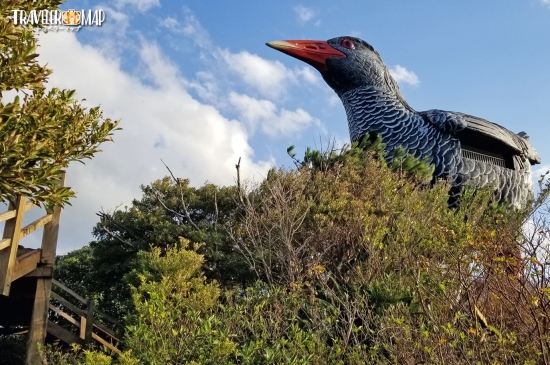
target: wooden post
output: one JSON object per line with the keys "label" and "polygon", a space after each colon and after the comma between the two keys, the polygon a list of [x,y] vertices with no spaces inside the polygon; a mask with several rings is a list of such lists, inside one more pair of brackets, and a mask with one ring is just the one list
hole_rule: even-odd
{"label": "wooden post", "polygon": [[89,345],[92,341],[92,335],[93,321],[93,316],[95,308],[95,304],[93,299],[88,299],[87,302],[87,309],[85,325],[84,334],[84,341],[85,345]]}
{"label": "wooden post", "polygon": [[80,316],[80,323],[79,332],[79,336],[81,339],[85,339],[86,327],[86,322],[87,324],[86,318],[88,318],[84,316]]}
{"label": "wooden post", "polygon": [[[59,229],[59,224],[61,213],[61,207],[57,206],[53,208],[52,216],[53,215],[52,219],[49,223],[44,226],[43,236],[41,250],[41,264],[44,266],[49,266],[53,267],[55,262],[57,242]],[[66,173],[64,171],[60,176],[59,186],[64,186],[65,182]]]}
{"label": "wooden post", "polygon": [[3,236],[4,239],[11,239],[9,246],[0,251],[0,295],[10,296],[9,295],[12,279],[12,275],[16,260],[19,240],[25,209],[26,197],[22,196],[18,196],[15,201],[15,205],[10,204],[10,209],[16,209],[16,216],[6,221]]}
{"label": "wooden post", "polygon": [[[43,344],[46,336],[48,309],[52,283],[52,277],[41,277],[37,279],[37,286],[31,321],[29,328],[27,347],[26,365],[41,365],[42,362],[38,348],[38,343]],[[57,206],[53,208],[52,216],[52,220],[44,226],[43,236],[41,250],[41,257],[40,262],[41,266],[49,267],[53,267],[55,260],[60,218],[62,208]],[[59,182],[59,186],[64,186],[66,173],[64,172],[60,175]]]}
{"label": "wooden post", "polygon": [[28,334],[26,364],[29,365],[41,365],[42,361],[38,347],[38,343],[43,344],[45,339],[48,319],[47,319],[49,299],[51,290],[51,279],[37,278],[37,285],[32,316]]}

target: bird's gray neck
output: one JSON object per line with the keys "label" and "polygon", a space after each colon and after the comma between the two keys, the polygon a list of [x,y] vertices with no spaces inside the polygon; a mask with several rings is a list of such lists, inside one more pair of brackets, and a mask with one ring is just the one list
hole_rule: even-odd
{"label": "bird's gray neck", "polygon": [[367,133],[372,133],[381,134],[389,129],[399,130],[402,123],[410,123],[422,118],[395,93],[383,88],[374,86],[365,86],[356,88],[339,95],[346,111],[351,140],[356,142]]}

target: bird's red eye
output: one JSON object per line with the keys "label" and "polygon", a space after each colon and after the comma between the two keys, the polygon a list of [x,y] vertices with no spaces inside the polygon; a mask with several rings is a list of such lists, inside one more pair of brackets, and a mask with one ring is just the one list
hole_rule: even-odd
{"label": "bird's red eye", "polygon": [[354,42],[347,38],[342,41],[342,46],[349,49],[355,49],[355,45]]}

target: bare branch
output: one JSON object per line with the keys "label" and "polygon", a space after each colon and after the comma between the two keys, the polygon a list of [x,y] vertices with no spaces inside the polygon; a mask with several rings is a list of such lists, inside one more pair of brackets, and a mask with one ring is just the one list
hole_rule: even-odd
{"label": "bare branch", "polygon": [[[164,162],[161,158],[161,161],[167,169],[175,182],[178,186],[180,194],[180,202],[185,213],[185,217],[187,218],[189,222],[197,231],[201,231],[200,229],[193,221],[188,210],[188,206],[185,202],[183,195],[183,189],[181,183],[181,179],[175,177],[175,176],[170,169]],[[166,208],[164,209],[168,209],[164,203],[160,201],[160,197],[157,196],[157,198],[161,204]],[[172,210],[170,210],[170,211],[179,215],[179,214]]]}
{"label": "bare branch", "polygon": [[217,223],[219,216],[219,214],[217,202],[217,187],[215,187],[214,194],[214,200],[215,214],[213,224],[215,232],[217,229]]}
{"label": "bare branch", "polygon": [[115,234],[108,229],[103,225],[101,227],[102,231],[106,233],[111,237],[124,244],[134,249],[136,248],[134,244],[128,241],[123,239],[119,236]]}
{"label": "bare branch", "polygon": [[239,200],[242,206],[244,206],[244,201],[243,201],[241,185],[240,172],[240,166],[241,158],[240,156],[238,162],[235,166],[237,171],[237,190],[239,198]]}
{"label": "bare branch", "polygon": [[108,229],[106,226],[107,221],[111,225],[122,231],[124,231],[131,235],[137,242],[141,242],[143,240],[129,229],[121,225],[114,220],[113,215],[117,212],[121,205],[117,205],[113,210],[114,212],[113,214],[106,212],[102,210],[95,214],[100,217],[100,222],[102,231],[106,233],[110,236],[117,239],[119,241],[135,248],[135,244],[125,240]]}

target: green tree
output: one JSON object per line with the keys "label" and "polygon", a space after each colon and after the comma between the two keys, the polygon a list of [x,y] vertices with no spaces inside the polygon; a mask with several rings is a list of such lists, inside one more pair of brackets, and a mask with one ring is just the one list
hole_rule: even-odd
{"label": "green tree", "polygon": [[[110,314],[121,319],[132,308],[131,293],[128,283],[137,284],[136,277],[129,273],[144,264],[138,254],[142,251],[148,251],[153,247],[165,248],[178,242],[181,236],[194,243],[203,243],[199,251],[205,256],[204,267],[208,279],[216,279],[223,286],[228,286],[249,281],[253,279],[245,262],[227,237],[226,227],[236,214],[235,187],[221,187],[208,183],[198,188],[190,186],[189,180],[177,179],[166,177],[141,188],[143,193],[142,197],[133,201],[131,206],[111,212],[99,212],[100,221],[93,230],[96,239],[88,246],[57,259],[55,277],[72,285],[73,289],[88,296],[97,298],[100,308]],[[86,280],[81,279],[85,273]]]}
{"label": "green tree", "polygon": [[[145,364],[169,363],[308,364],[384,364],[401,363],[468,364],[472,363],[533,364],[548,362],[550,295],[546,264],[550,257],[540,253],[548,227],[548,213],[533,214],[544,205],[550,193],[550,184],[541,180],[541,194],[530,211],[507,211],[493,205],[491,190],[467,191],[457,209],[448,209],[448,184],[425,185],[423,161],[410,159],[408,164],[388,165],[373,151],[354,146],[339,153],[306,151],[306,162],[297,161],[297,169],[272,169],[265,180],[255,185],[240,182],[236,188],[191,188],[185,180],[166,178],[143,188],[143,199],[134,202],[131,208],[104,216],[96,229],[105,241],[66,259],[65,271],[76,273],[88,270],[79,265],[86,260],[102,273],[99,281],[108,290],[109,277],[121,276],[117,289],[120,294],[129,281],[133,286],[132,306],[127,303],[127,292],[113,302],[125,303],[129,321],[124,344],[133,352],[126,358]],[[524,236],[523,228],[526,220],[536,221],[536,235]],[[191,237],[178,247],[178,236]],[[205,245],[185,245],[203,240]],[[213,256],[216,246],[223,255]]]}
{"label": "green tree", "polygon": [[[101,110],[97,107],[86,109],[74,98],[75,90],[60,90],[56,88],[47,91],[44,85],[52,71],[37,62],[37,41],[35,32],[39,27],[15,25],[10,18],[13,14],[13,10],[34,10],[57,9],[62,0],[27,1],[23,0],[5,0],[0,8],[0,156],[0,197],[5,200],[12,200],[16,194],[26,195],[35,202],[50,205],[64,205],[75,193],[69,188],[60,188],[56,186],[58,174],[73,161],[81,161],[91,158],[100,151],[99,145],[106,141],[110,141],[112,132],[117,129],[118,122],[103,118]],[[14,90],[20,92],[24,98],[17,96],[11,101],[4,101],[5,92]]]}
{"label": "green tree", "polygon": [[153,365],[185,363],[210,364],[229,364],[235,345],[230,339],[222,321],[211,314],[216,308],[220,290],[215,282],[207,283],[202,271],[203,258],[192,249],[185,249],[190,242],[183,240],[173,248],[169,248],[161,255],[161,251],[158,247],[149,252],[141,252],[148,267],[139,276],[141,282],[134,290],[133,298],[136,314],[130,319],[134,324],[127,328],[125,340],[126,345],[133,350],[133,354],[145,363]]}

